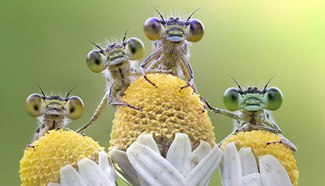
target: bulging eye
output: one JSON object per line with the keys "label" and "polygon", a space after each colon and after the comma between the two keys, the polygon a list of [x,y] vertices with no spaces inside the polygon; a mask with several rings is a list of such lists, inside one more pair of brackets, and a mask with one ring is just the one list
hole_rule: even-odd
{"label": "bulging eye", "polygon": [[34,93],[29,96],[26,101],[26,109],[29,114],[34,117],[37,117],[41,115],[42,113],[44,102],[44,101],[41,95],[39,94]]}
{"label": "bulging eye", "polygon": [[87,65],[91,71],[95,72],[96,73],[102,72],[104,70],[105,66],[105,65],[102,59],[101,55],[98,51],[94,50],[90,51],[87,55],[86,60]]}
{"label": "bulging eye", "polygon": [[133,60],[137,60],[141,59],[144,55],[144,46],[143,42],[140,39],[133,37],[129,39],[128,38],[127,45],[127,50],[130,56],[130,59]]}
{"label": "bulging eye", "polygon": [[191,42],[197,42],[201,40],[204,34],[204,28],[203,24],[200,20],[196,19],[194,19],[190,21],[190,23],[187,36],[187,40]]}
{"label": "bulging eye", "polygon": [[283,95],[281,91],[277,88],[275,87],[271,87],[269,88],[268,88],[265,95],[264,96],[264,101],[266,105],[266,109],[273,111],[279,109],[282,104],[283,100]]}
{"label": "bulging eye", "polygon": [[73,96],[69,98],[66,104],[66,108],[65,108],[67,112],[67,115],[69,118],[74,120],[79,118],[81,117],[83,113],[84,107],[83,101],[79,97],[75,96]]}
{"label": "bulging eye", "polygon": [[151,40],[157,40],[161,39],[161,24],[159,19],[154,17],[150,17],[152,18],[147,19],[144,25],[144,27],[145,35]]}
{"label": "bulging eye", "polygon": [[239,98],[240,94],[239,94],[237,89],[233,88],[229,88],[225,91],[224,95],[224,99],[223,99],[225,106],[228,110],[233,111],[239,110]]}

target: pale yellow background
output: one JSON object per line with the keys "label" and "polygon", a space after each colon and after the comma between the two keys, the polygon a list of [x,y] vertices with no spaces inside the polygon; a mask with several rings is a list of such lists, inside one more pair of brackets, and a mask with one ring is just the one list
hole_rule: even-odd
{"label": "pale yellow background", "polygon": [[[36,120],[27,114],[24,107],[25,100],[30,93],[39,92],[36,82],[48,93],[52,91],[64,94],[77,83],[78,87],[71,94],[80,96],[84,100],[86,107],[84,116],[70,125],[74,130],[85,123],[90,117],[104,94],[105,80],[101,75],[90,72],[85,63],[85,56],[92,46],[86,39],[99,42],[112,36],[122,37],[127,27],[130,26],[128,36],[137,36],[145,42],[147,56],[152,48],[149,41],[143,34],[143,22],[155,14],[152,4],[164,13],[165,17],[173,9],[186,16],[199,7],[201,9],[194,15],[204,23],[206,31],[203,39],[191,47],[191,63],[196,76],[195,81],[200,93],[208,99],[213,105],[223,107],[222,96],[225,89],[235,84],[228,75],[235,77],[243,86],[250,85],[263,86],[272,76],[277,75],[270,85],[280,87],[284,95],[284,103],[280,110],[273,113],[285,136],[299,148],[295,155],[300,172],[300,185],[321,185],[324,174],[324,162],[325,152],[324,147],[325,111],[324,107],[325,83],[325,1],[305,0],[264,0],[240,1],[236,0],[210,1],[130,1],[59,1],[2,1],[0,3],[0,59],[1,63],[0,83],[1,87],[0,148],[0,185],[19,185],[19,161],[22,156],[24,147],[29,143],[36,126]],[[114,109],[108,107],[95,126],[89,129],[87,133],[107,148]],[[230,133],[232,128],[230,120],[210,113],[218,141]],[[220,185],[219,175],[216,173],[211,185]]]}

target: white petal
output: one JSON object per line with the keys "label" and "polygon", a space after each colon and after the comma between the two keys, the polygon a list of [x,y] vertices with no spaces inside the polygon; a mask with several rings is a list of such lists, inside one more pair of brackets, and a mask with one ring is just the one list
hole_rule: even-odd
{"label": "white petal", "polygon": [[186,181],[180,173],[165,159],[160,155],[155,152],[151,149],[135,141],[126,151],[131,164],[136,169],[138,174],[142,176],[146,180],[149,185],[171,185],[169,186],[175,185],[179,186],[183,185],[187,185]]}
{"label": "white petal", "polygon": [[108,160],[108,157],[105,151],[102,151],[98,152],[98,164],[100,168],[101,168],[104,173],[105,177],[110,180],[111,183],[115,183],[116,181],[116,175],[114,167]]}
{"label": "white petal", "polygon": [[250,147],[245,147],[247,148],[241,148],[239,152],[240,159],[242,168],[242,176],[249,175],[249,174],[258,173],[258,169],[255,157]]}
{"label": "white petal", "polygon": [[160,154],[159,148],[158,147],[152,135],[153,134],[141,134],[137,139],[136,141],[141,144],[150,148],[154,151]]}
{"label": "white petal", "polygon": [[52,182],[48,183],[48,185],[46,186],[61,186],[61,184],[57,183],[50,183]]}
{"label": "white petal", "polygon": [[94,161],[90,160],[87,158],[83,158],[77,162],[79,170],[79,173],[86,183],[87,185],[96,186],[100,186],[98,185],[104,186],[115,185],[115,183],[111,183],[111,181],[105,177],[105,176],[102,170]]}
{"label": "white petal", "polygon": [[188,173],[184,172],[189,164],[190,164],[190,157],[192,149],[190,140],[186,134],[182,133],[176,133],[175,138],[171,145],[170,146],[166,156],[166,160],[170,162],[183,176],[187,176],[186,175],[184,175]]}
{"label": "white petal", "polygon": [[261,178],[260,173],[252,173],[254,174],[250,174],[242,177],[240,180],[241,183],[240,186],[263,186]]}
{"label": "white petal", "polygon": [[262,178],[263,186],[275,186],[273,185],[282,186],[292,186],[289,176],[285,169],[282,165],[274,156],[270,155],[259,156],[259,162],[261,178]]}
{"label": "white petal", "polygon": [[222,177],[223,186],[238,186],[240,182],[240,179],[242,175],[241,163],[240,160],[239,155],[234,142],[227,144],[224,150],[223,162],[223,166]]}
{"label": "white petal", "polygon": [[183,173],[184,176],[186,177],[191,170],[209,153],[211,151],[211,147],[209,143],[201,140],[199,146],[191,153],[190,158],[190,162],[186,167],[186,168]]}
{"label": "white petal", "polygon": [[194,167],[192,171],[190,172],[186,178],[187,183],[190,185],[206,185],[209,181],[216,168],[217,168],[221,159],[223,153],[222,152],[219,148],[218,145],[214,145],[216,146],[202,159],[198,165]]}
{"label": "white petal", "polygon": [[86,186],[86,184],[83,180],[79,174],[70,164],[66,165],[60,169],[60,181],[62,186]]}
{"label": "white petal", "polygon": [[121,173],[123,177],[133,185],[140,185],[138,179],[137,173],[136,171],[131,164],[125,152],[116,148],[113,148],[109,153],[110,156],[113,162],[117,163],[124,173],[124,174]]}

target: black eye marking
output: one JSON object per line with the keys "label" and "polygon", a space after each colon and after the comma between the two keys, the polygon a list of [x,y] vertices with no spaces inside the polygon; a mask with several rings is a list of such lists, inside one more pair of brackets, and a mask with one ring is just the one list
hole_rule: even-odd
{"label": "black eye marking", "polygon": [[34,105],[34,107],[33,107],[35,111],[38,111],[39,109],[38,105]]}
{"label": "black eye marking", "polygon": [[231,99],[234,101],[236,101],[238,96],[236,95],[238,94],[231,94]]}
{"label": "black eye marking", "polygon": [[95,59],[95,64],[98,65],[100,64],[100,60],[99,59]]}
{"label": "black eye marking", "polygon": [[269,93],[268,95],[268,99],[272,101],[272,99],[273,101],[275,97],[273,93]]}
{"label": "black eye marking", "polygon": [[134,53],[136,52],[136,48],[135,47],[131,47],[131,53],[135,54]]}
{"label": "black eye marking", "polygon": [[72,108],[70,108],[69,112],[72,113],[76,110],[75,109],[73,106]]}

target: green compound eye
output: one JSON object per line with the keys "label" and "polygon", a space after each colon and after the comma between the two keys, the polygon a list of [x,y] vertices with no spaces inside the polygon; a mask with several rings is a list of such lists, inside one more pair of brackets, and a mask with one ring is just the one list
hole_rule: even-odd
{"label": "green compound eye", "polygon": [[224,104],[225,106],[228,110],[233,111],[239,110],[239,98],[240,94],[239,94],[237,89],[235,88],[229,88],[225,91],[224,96],[224,100],[223,98]]}
{"label": "green compound eye", "polygon": [[102,72],[104,69],[105,68],[105,64],[103,62],[101,55],[98,51],[94,50],[90,51],[87,55],[86,60],[87,65],[91,71],[95,72],[96,73]]}
{"label": "green compound eye", "polygon": [[127,50],[130,56],[130,59],[133,60],[138,60],[142,58],[144,54],[144,46],[143,42],[140,39],[133,37],[129,39],[128,38],[127,45]]}
{"label": "green compound eye", "polygon": [[271,87],[269,88],[268,88],[265,95],[264,96],[264,101],[266,105],[266,109],[273,111],[279,109],[282,104],[283,100],[283,96],[281,91],[277,88],[275,87]]}

